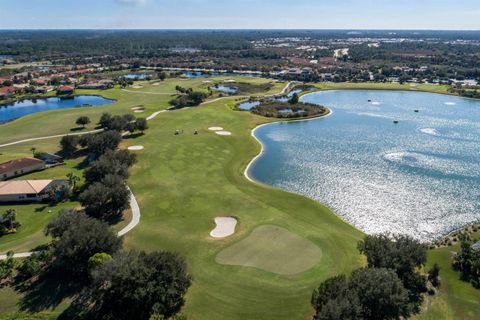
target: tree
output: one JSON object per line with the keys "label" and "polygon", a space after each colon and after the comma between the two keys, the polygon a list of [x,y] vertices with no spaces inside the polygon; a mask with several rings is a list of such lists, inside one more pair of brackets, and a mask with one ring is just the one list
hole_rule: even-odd
{"label": "tree", "polygon": [[87,275],[89,260],[95,253],[106,253],[112,255],[118,251],[122,245],[122,239],[116,236],[108,225],[95,219],[89,218],[82,213],[69,211],[62,214],[47,226],[45,233],[54,237],[53,246],[53,266],[61,271],[74,275]]}
{"label": "tree", "polygon": [[82,193],[80,195],[79,199],[83,207],[85,207],[85,211],[89,216],[101,219],[106,220],[120,216],[124,210],[129,208],[130,192],[122,177],[114,175],[107,175],[100,181],[92,184]]}
{"label": "tree", "polygon": [[81,116],[76,120],[76,124],[79,125],[83,126],[84,129],[85,127],[85,126],[91,122],[89,118],[90,117],[85,116]]}
{"label": "tree", "polygon": [[394,271],[382,268],[367,268],[354,271],[351,276],[349,282],[349,289],[356,291],[362,307],[364,319],[381,320],[406,318],[410,314],[410,310],[408,292],[404,287],[400,279]]}
{"label": "tree", "polygon": [[169,318],[178,312],[184,304],[184,296],[191,283],[191,278],[187,271],[187,266],[183,258],[177,254],[168,252],[155,252],[149,253],[131,251],[127,253],[115,255],[112,260],[104,262],[92,271],[92,283],[89,287],[75,303],[81,310],[97,319],[113,319],[124,320],[131,319],[148,320],[153,314]]}
{"label": "tree", "polygon": [[74,189],[75,189],[77,182],[80,181],[80,177],[79,177],[73,173],[68,173],[67,176],[69,183],[70,186]]}
{"label": "tree", "polygon": [[110,254],[104,253],[96,253],[96,254],[89,258],[88,263],[89,270],[92,270],[96,268],[106,262],[112,260],[112,256]]}
{"label": "tree", "polygon": [[18,267],[17,270],[21,278],[28,279],[41,274],[51,262],[52,258],[52,252],[49,248],[48,250],[44,250],[32,253],[32,255],[24,259]]}
{"label": "tree", "polygon": [[312,304],[316,311],[315,320],[360,319],[384,320],[393,319],[400,319],[406,317],[410,314],[408,295],[408,291],[404,288],[402,283],[394,271],[382,268],[367,268],[354,271],[348,281],[345,276],[339,276],[329,279],[322,283],[318,289],[314,291],[312,299]]}
{"label": "tree", "polygon": [[32,152],[32,156],[35,157],[36,148],[34,147],[33,147],[29,150]]}
{"label": "tree", "polygon": [[61,147],[61,151],[63,155],[68,157],[73,155],[76,152],[77,148],[78,140],[79,142],[78,137],[70,135],[66,135],[61,138],[60,143]]}
{"label": "tree", "polygon": [[10,233],[15,233],[17,228],[21,226],[21,225],[16,219],[16,210],[14,209],[7,209],[4,214],[0,217],[0,236],[3,235]]}
{"label": "tree", "polygon": [[475,288],[480,288],[480,251],[472,248],[472,242],[470,238],[466,237],[462,237],[461,242],[461,247],[459,252],[455,256],[453,262],[453,268],[461,272],[461,278],[465,281],[470,281]]}
{"label": "tree", "polygon": [[385,268],[394,270],[409,293],[409,298],[412,305],[412,310],[417,312],[423,300],[422,293],[427,291],[425,277],[417,272],[417,269],[425,264],[427,257],[426,246],[411,237],[400,235],[393,236],[392,239],[386,234],[381,235],[367,235],[364,240],[359,242],[358,247],[359,251],[367,256],[368,267],[373,268]]}
{"label": "tree", "polygon": [[110,123],[112,117],[111,114],[107,113],[103,113],[101,116],[98,124],[103,128],[107,128],[109,123]]}
{"label": "tree", "polygon": [[122,139],[120,132],[108,130],[110,131],[101,132],[101,133],[94,134],[84,138],[86,146],[91,153],[98,157],[100,156],[109,150],[116,150]]}
{"label": "tree", "polygon": [[136,128],[143,133],[144,131],[148,129],[148,124],[146,119],[144,118],[137,118],[135,124],[136,122]]}
{"label": "tree", "polygon": [[13,258],[14,254],[12,251],[8,251],[6,255],[6,259],[2,260],[0,260],[0,288],[7,282],[9,282],[13,276],[17,263],[15,259]]}
{"label": "tree", "polygon": [[428,279],[433,286],[437,288],[440,287],[440,268],[436,262],[428,272]]}
{"label": "tree", "polygon": [[293,105],[293,104],[297,104],[299,101],[299,97],[297,93],[294,93],[289,100],[289,103]]}
{"label": "tree", "polygon": [[164,72],[159,72],[157,75],[159,79],[159,80],[164,81],[166,78],[166,73]]}
{"label": "tree", "polygon": [[348,284],[347,279],[343,274],[326,280],[313,292],[311,304],[317,312],[316,316],[314,318],[317,320],[356,319],[360,319],[362,310],[355,292],[351,291],[348,291]]}
{"label": "tree", "polygon": [[128,168],[132,166],[136,161],[136,156],[132,153],[127,150],[119,150],[115,151],[109,150],[97,160],[91,163],[89,167],[84,171],[85,178],[88,183],[92,183],[100,181],[107,175],[116,175],[121,177],[124,179],[128,179]]}
{"label": "tree", "polygon": [[131,136],[137,129],[136,122],[131,122],[127,123],[127,124],[125,128],[125,131],[128,131],[130,134]]}

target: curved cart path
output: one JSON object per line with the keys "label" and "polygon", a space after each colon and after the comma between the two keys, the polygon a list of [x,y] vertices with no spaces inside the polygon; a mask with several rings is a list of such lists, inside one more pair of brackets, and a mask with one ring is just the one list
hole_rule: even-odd
{"label": "curved cart path", "polygon": [[[139,224],[141,215],[140,209],[137,201],[134,195],[130,189],[129,187],[130,195],[130,206],[132,213],[132,218],[128,225],[126,226],[117,233],[117,236],[120,237],[126,234],[136,227]],[[15,258],[23,258],[31,256],[34,252],[32,251],[33,252],[28,252],[16,253],[12,256]],[[0,260],[8,259],[6,254],[0,254]]]}
{"label": "curved cart path", "polygon": [[[135,228],[139,224],[141,215],[139,206],[137,200],[132,192],[129,187],[130,195],[130,205],[132,213],[132,218],[128,225],[118,232],[116,235],[120,237],[126,234]],[[22,143],[41,140],[61,137],[69,135],[81,135],[90,133],[94,133],[103,131],[103,129],[99,129],[86,132],[78,133],[72,133],[56,135],[34,138],[26,139],[5,144],[0,145],[0,148]],[[23,258],[31,256],[34,252],[30,252],[15,253],[13,256],[15,258]],[[170,111],[167,109],[155,112],[145,119],[152,120],[161,113]],[[289,88],[292,82],[288,82],[280,94],[284,94]],[[203,103],[201,105],[215,102],[228,97],[224,97],[215,99]],[[3,260],[7,258],[7,254],[0,254],[0,260]]]}

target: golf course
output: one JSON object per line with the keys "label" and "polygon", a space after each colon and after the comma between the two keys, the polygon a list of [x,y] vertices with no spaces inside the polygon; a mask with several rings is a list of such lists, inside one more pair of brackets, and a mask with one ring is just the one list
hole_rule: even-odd
{"label": "golf course", "polygon": [[[75,94],[93,94],[116,100],[115,104],[93,107],[84,107],[43,112],[29,115],[0,126],[0,145],[12,144],[0,147],[0,162],[32,155],[32,148],[53,153],[59,150],[60,136],[11,144],[18,141],[94,130],[102,113],[121,114],[130,113],[138,117],[148,118],[149,129],[142,135],[124,138],[120,146],[123,150],[131,146],[139,161],[131,168],[128,184],[137,200],[141,211],[141,222],[124,237],[125,248],[149,251],[160,250],[176,251],[184,256],[193,279],[182,313],[190,320],[257,319],[310,319],[313,313],[310,303],[311,292],[325,279],[340,274],[346,274],[366,264],[365,259],[357,250],[357,244],[364,234],[341,219],[327,207],[311,199],[249,180],[244,173],[248,164],[262,149],[250,133],[256,126],[277,120],[236,110],[237,103],[252,96],[273,96],[287,88],[287,83],[264,78],[231,76],[187,79],[170,78],[160,82],[140,81],[124,89],[117,87],[103,91],[91,90],[76,90]],[[439,294],[426,300],[423,311],[417,319],[475,319],[480,313],[480,291],[459,280],[459,275],[450,268],[451,252],[459,249],[454,246],[429,250],[427,268],[435,263],[440,264],[442,283]],[[43,235],[43,229],[61,209],[79,207],[78,202],[66,202],[51,207],[40,204],[0,206],[0,212],[13,207],[22,226],[16,234],[0,237],[0,253],[31,251],[50,240]],[[0,294],[0,319],[54,319],[68,306],[69,298],[32,315],[18,308],[22,295],[9,288],[2,288]],[[166,111],[179,86],[201,92],[216,84],[233,85],[241,82],[240,91],[230,96],[214,90],[205,102],[197,107]],[[447,93],[448,86],[421,85],[414,87],[408,85],[356,84],[317,84],[318,90],[357,89],[407,90]],[[65,165],[26,175],[25,179],[63,179],[72,172],[81,177],[83,157],[66,160]],[[228,237],[211,237],[218,217],[234,217],[237,223]],[[92,122],[81,130],[76,129],[75,120],[80,116],[88,116]],[[121,222],[111,227],[119,230],[129,223],[128,211]],[[222,130],[208,130],[217,127]]]}

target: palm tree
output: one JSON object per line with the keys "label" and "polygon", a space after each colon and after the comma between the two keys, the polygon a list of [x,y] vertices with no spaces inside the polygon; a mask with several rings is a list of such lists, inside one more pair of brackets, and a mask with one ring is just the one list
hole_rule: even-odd
{"label": "palm tree", "polygon": [[76,183],[80,180],[80,177],[79,177],[73,173],[69,173],[68,172],[67,177],[69,181],[69,184],[74,188],[76,187]]}
{"label": "palm tree", "polygon": [[13,209],[8,209],[4,215],[3,214],[3,218],[4,222],[8,222],[10,230],[14,228],[16,225],[15,220],[16,222],[16,211]]}

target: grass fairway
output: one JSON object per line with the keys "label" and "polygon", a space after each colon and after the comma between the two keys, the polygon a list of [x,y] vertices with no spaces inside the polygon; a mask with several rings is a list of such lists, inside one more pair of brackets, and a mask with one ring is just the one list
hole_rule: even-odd
{"label": "grass fairway", "polygon": [[[424,306],[424,312],[416,318],[429,320],[442,319],[479,319],[480,311],[480,289],[476,289],[469,283],[460,280],[460,273],[452,269],[452,253],[459,251],[461,245],[457,244],[454,246],[430,250],[428,254],[428,258],[427,269],[432,267],[435,262],[440,266],[441,285],[439,294],[428,299]],[[480,233],[477,232],[474,238],[479,239]]]}
{"label": "grass fairway", "polygon": [[294,234],[283,228],[269,225],[257,227],[249,236],[220,252],[216,257],[216,261],[221,264],[253,267],[280,275],[292,275],[302,273],[313,267],[320,262],[321,256],[321,251],[319,247],[307,240]]}
{"label": "grass fairway", "polygon": [[[260,147],[250,135],[250,130],[265,120],[249,113],[232,111],[233,98],[229,98],[196,108],[163,113],[149,123],[150,128],[146,135],[135,140],[135,144],[144,145],[145,149],[139,153],[139,163],[133,168],[129,183],[139,202],[142,212],[141,224],[126,237],[126,245],[131,248],[150,250],[164,249],[178,251],[187,258],[194,281],[187,295],[185,312],[189,319],[305,319],[311,312],[309,302],[313,288],[326,278],[344,272],[348,272],[361,265],[362,259],[356,249],[356,244],[363,234],[342,221],[327,208],[312,200],[269,187],[251,183],[243,176],[243,170],[252,157],[259,153]],[[248,236],[254,229],[262,225],[275,225],[308,240],[322,250],[321,261],[310,270],[296,275],[280,275],[254,268],[218,264],[215,260],[218,253]],[[215,240],[208,235],[214,227],[214,217],[228,215],[237,217],[240,222],[235,235],[221,240]],[[231,132],[232,136],[219,136],[207,129],[213,126],[219,126]],[[176,129],[183,130],[184,134],[174,135]],[[198,129],[198,136],[192,133]]]}
{"label": "grass fairway", "polygon": [[[187,295],[184,311],[189,320],[260,319],[307,319],[312,312],[309,302],[312,291],[321,281],[338,274],[347,273],[364,264],[364,260],[357,251],[356,244],[363,234],[337,217],[327,208],[316,201],[267,186],[252,183],[244,177],[243,172],[248,163],[260,150],[260,146],[251,136],[250,131],[257,125],[270,120],[244,112],[232,111],[236,97],[229,97],[194,108],[162,113],[148,123],[150,128],[145,135],[135,139],[126,139],[121,146],[142,145],[146,149],[136,152],[139,161],[132,169],[128,183],[138,200],[142,215],[140,224],[124,238],[126,249],[148,250],[174,250],[185,256],[194,279]],[[132,111],[132,107],[142,105],[146,108],[145,116],[166,108],[176,85],[187,87],[202,87],[204,79],[169,79],[157,86],[143,83],[141,89],[132,89],[135,93],[115,89],[101,92],[106,97],[119,99],[116,104],[103,107],[62,110],[37,114],[0,126],[0,143],[22,138],[68,132],[74,125],[76,117],[88,111],[94,123],[103,111],[119,114]],[[280,235],[281,241],[275,240],[278,248],[284,243],[294,252],[301,242],[320,249],[321,254],[310,248],[308,256],[317,263],[299,273],[257,268],[221,264],[216,261],[219,254],[234,247],[257,242],[261,246],[264,238],[272,239],[274,235]],[[438,305],[443,305],[454,314],[457,309],[465,310],[466,319],[476,304],[471,300],[478,299],[478,293],[452,277],[450,294],[442,290]],[[220,216],[234,216],[240,220],[234,235],[220,240],[211,238],[209,233],[215,227],[214,218]],[[58,138],[33,144],[29,143],[0,149],[6,155],[27,154],[33,145],[48,152],[58,145]],[[0,311],[13,312],[19,297],[4,289],[0,293]],[[279,268],[293,268],[290,255],[274,254]],[[232,133],[232,136],[220,136],[207,129],[217,125]],[[270,232],[257,235],[255,231],[262,231],[267,226],[275,226],[286,232]],[[243,82],[266,83],[266,79],[229,77]],[[435,254],[447,265],[448,261],[440,250],[429,253],[429,264]],[[274,88],[264,94],[278,93],[286,84],[274,83]],[[443,309],[428,308],[425,315],[437,314],[444,315]],[[260,259],[263,264],[273,266],[273,261]],[[329,89],[347,89],[347,87],[329,85]],[[182,134],[174,135],[176,130],[181,130]],[[297,261],[304,267],[306,261]],[[445,290],[449,287],[444,279]],[[442,275],[447,269],[442,266]],[[462,286],[458,292],[456,286]]]}

